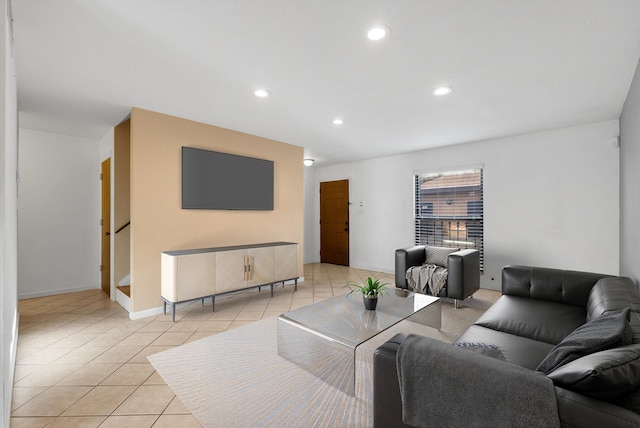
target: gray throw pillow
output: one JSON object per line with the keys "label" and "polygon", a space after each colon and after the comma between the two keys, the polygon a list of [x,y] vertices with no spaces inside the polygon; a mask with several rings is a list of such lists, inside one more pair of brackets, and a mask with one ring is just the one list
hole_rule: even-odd
{"label": "gray throw pillow", "polygon": [[616,398],[634,391],[640,384],[640,345],[634,344],[614,348],[590,354],[570,362],[549,373],[548,377],[552,379],[555,385],[593,397],[604,399]]}
{"label": "gray throw pillow", "polygon": [[439,247],[425,245],[425,249],[426,255],[425,264],[430,264],[448,268],[448,256],[452,253],[459,251],[459,248]]}
{"label": "gray throw pillow", "polygon": [[632,331],[628,320],[630,312],[629,308],[619,311],[611,311],[577,328],[554,347],[539,365],[536,370],[548,374],[563,365],[589,354],[620,346],[632,344]]}

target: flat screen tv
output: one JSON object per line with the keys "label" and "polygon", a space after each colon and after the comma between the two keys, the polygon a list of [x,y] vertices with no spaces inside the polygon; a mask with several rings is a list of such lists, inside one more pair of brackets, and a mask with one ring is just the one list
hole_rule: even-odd
{"label": "flat screen tv", "polygon": [[186,147],[182,147],[182,209],[229,210],[274,210],[274,162],[267,160]]}

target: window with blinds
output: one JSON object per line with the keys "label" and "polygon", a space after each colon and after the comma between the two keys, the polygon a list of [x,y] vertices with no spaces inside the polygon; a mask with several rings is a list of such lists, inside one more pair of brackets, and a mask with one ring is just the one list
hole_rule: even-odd
{"label": "window with blinds", "polygon": [[466,249],[471,248],[478,249],[480,253],[480,266],[483,271],[483,168],[472,169],[414,175],[415,193],[415,245],[430,245]]}

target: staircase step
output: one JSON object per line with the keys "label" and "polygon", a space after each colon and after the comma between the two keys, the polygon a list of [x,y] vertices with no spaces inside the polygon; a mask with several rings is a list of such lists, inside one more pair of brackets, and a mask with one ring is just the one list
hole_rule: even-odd
{"label": "staircase step", "polygon": [[118,291],[119,290],[128,297],[130,297],[130,286],[128,285],[126,286],[117,286]]}

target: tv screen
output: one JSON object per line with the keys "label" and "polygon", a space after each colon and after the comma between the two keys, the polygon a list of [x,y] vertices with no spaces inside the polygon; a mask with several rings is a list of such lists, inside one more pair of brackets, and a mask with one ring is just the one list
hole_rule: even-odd
{"label": "tv screen", "polygon": [[186,147],[182,147],[182,209],[238,210],[274,210],[274,162],[266,160]]}

